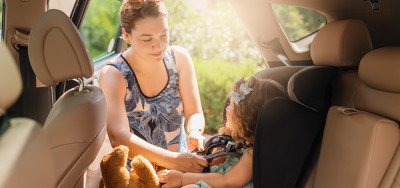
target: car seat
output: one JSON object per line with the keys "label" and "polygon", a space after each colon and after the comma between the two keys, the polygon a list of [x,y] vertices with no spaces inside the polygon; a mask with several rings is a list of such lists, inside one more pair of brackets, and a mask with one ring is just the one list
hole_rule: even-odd
{"label": "car seat", "polygon": [[[328,113],[326,128],[324,134],[314,183],[314,187],[322,187],[326,188],[333,187],[378,187],[399,145],[400,139],[400,130],[397,122],[400,120],[399,108],[400,104],[400,89],[398,83],[400,66],[399,62],[400,56],[400,47],[388,47],[374,50],[365,55],[361,61],[358,72],[361,83],[356,89],[356,93],[352,99],[355,108],[336,106],[331,107]],[[383,187],[389,187],[390,183],[385,186]]]}
{"label": "car seat", "polygon": [[0,187],[35,187],[52,188],[55,186],[54,175],[54,167],[51,154],[48,148],[47,141],[41,126],[35,121],[25,118],[8,118],[6,111],[14,102],[16,102],[22,91],[22,80],[16,63],[10,53],[6,48],[4,44],[0,42],[0,153],[1,157],[0,164]]}
{"label": "car seat", "polygon": [[357,66],[362,56],[372,49],[371,42],[367,28],[361,21],[355,20],[345,20],[329,23],[317,33],[311,46],[311,56],[315,65],[304,68],[294,74],[288,82],[287,88],[290,99],[284,98],[279,98],[273,99],[265,105],[259,118],[256,130],[253,161],[253,179],[255,187],[300,187],[307,178],[312,174],[313,168],[313,164],[318,153],[318,147],[324,127],[327,112],[331,104],[332,82],[336,77],[339,70]]}
{"label": "car seat", "polygon": [[55,178],[57,187],[83,187],[83,175],[86,169],[95,158],[103,142],[106,132],[106,103],[104,95],[99,87],[85,84],[83,77],[90,78],[93,74],[93,63],[84,42],[81,37],[79,32],[66,14],[59,10],[53,9],[44,13],[35,23],[30,33],[28,49],[31,66],[39,81],[48,86],[54,86],[58,83],[70,79],[77,79],[81,82],[79,86],[71,89],[62,95],[56,102],[52,108],[45,122],[43,129],[46,134],[49,145],[49,149],[53,156],[55,168]]}

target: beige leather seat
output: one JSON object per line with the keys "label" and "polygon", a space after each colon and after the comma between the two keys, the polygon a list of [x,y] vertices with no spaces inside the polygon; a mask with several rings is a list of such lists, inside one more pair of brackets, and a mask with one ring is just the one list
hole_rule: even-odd
{"label": "beige leather seat", "polygon": [[[351,188],[373,188],[379,186],[386,172],[399,145],[400,139],[400,131],[397,122],[400,122],[400,86],[398,82],[400,79],[400,47],[389,47],[371,51],[362,58],[359,68],[358,74],[360,78],[360,83],[356,87],[356,91],[354,95],[351,99],[354,108],[350,108],[338,106],[332,106],[329,110],[320,153],[313,187],[318,188],[328,188],[332,187]],[[382,183],[382,187],[398,186],[394,178],[398,170],[398,164]]]}
{"label": "beige leather seat", "polygon": [[0,154],[1,158],[0,163],[0,187],[8,188],[19,187],[36,187],[51,188],[55,186],[54,177],[53,179],[54,167],[52,161],[52,157],[46,143],[47,142],[41,126],[35,121],[25,118],[16,118],[8,119],[5,114],[6,109],[12,105],[17,100],[21,93],[22,89],[22,80],[16,63],[9,52],[4,45],[0,42]]}
{"label": "beige leather seat", "polygon": [[83,77],[90,78],[93,74],[93,64],[84,42],[80,36],[79,32],[69,18],[62,11],[56,10],[49,10],[42,15],[35,23],[31,31],[28,48],[31,65],[39,81],[48,86],[54,86],[63,81],[76,78],[80,80],[80,86],[72,89],[63,94],[55,103],[46,120],[43,129],[48,138],[49,148],[53,156],[55,168],[55,178],[57,187],[83,187],[83,175],[86,169],[95,158],[103,142],[106,132],[106,101],[101,89],[95,86],[89,86],[84,84]]}

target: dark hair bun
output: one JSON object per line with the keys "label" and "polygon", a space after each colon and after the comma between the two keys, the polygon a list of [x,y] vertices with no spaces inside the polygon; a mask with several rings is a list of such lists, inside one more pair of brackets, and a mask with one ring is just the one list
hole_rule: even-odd
{"label": "dark hair bun", "polygon": [[124,3],[126,3],[130,5],[132,9],[138,9],[142,8],[144,4],[144,0],[128,0]]}

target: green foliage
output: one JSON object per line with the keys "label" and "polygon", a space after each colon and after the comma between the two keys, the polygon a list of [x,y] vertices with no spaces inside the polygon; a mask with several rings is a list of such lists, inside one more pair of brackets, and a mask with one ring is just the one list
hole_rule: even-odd
{"label": "green foliage", "polygon": [[250,38],[245,28],[231,6],[225,1],[216,1],[215,5],[211,6],[211,4],[207,10],[195,10],[191,7],[185,4],[183,0],[163,0],[169,13],[170,44],[175,45],[179,45],[187,49],[193,57],[201,58],[203,60],[212,59],[216,57],[232,62],[239,63],[245,60],[252,60],[254,65],[261,65],[263,61],[261,56],[254,43]]}
{"label": "green foliage", "polygon": [[216,58],[206,60],[195,58],[194,61],[195,69],[199,87],[202,104],[202,109],[203,107],[206,123],[206,128],[205,132],[211,134],[216,132],[220,126],[222,122],[222,117],[225,103],[226,99],[229,94],[234,82],[242,77],[247,79],[256,72],[260,71],[261,68],[257,68],[252,61],[243,62],[239,64],[234,64],[234,63]]}
{"label": "green foliage", "polygon": [[288,6],[273,4],[272,7],[274,12],[278,19],[280,24],[283,28],[290,41],[296,41],[310,34],[315,32],[321,28],[325,25],[326,21],[325,17],[313,10],[302,8],[292,6]]}
{"label": "green foliage", "polygon": [[82,25],[81,34],[84,39],[92,58],[93,58],[107,51],[108,45],[111,39],[115,38],[115,36],[119,23],[119,9],[121,5],[121,1],[113,0],[91,0],[89,8],[87,12],[86,11],[85,19]]}
{"label": "green foliage", "polygon": [[254,43],[250,38],[244,27],[230,5],[224,1],[219,1],[207,10],[195,10],[191,7],[185,4],[183,0],[164,0],[165,5],[168,10],[169,16],[170,44],[182,46],[188,50],[194,60],[195,67],[206,124],[206,133],[212,134],[216,132],[221,124],[224,105],[232,85],[234,81],[242,77],[248,78],[256,72],[260,70],[260,66],[263,61],[261,56]]}

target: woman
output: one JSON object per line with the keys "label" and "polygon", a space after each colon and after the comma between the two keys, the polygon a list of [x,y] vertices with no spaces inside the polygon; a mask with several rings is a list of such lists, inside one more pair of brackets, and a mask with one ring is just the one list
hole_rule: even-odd
{"label": "woman", "polygon": [[[124,40],[132,46],[121,53],[120,57],[102,70],[99,83],[106,97],[108,113],[107,130],[112,146],[125,145],[129,147],[129,159],[139,154],[161,166],[171,169],[175,169],[187,172],[201,172],[207,164],[205,160],[189,153],[178,153],[185,151],[189,151],[187,145],[192,150],[196,148],[202,150],[204,137],[202,135],[204,128],[204,119],[193,63],[187,51],[179,47],[168,47],[169,37],[167,19],[167,12],[161,1],[127,0],[121,5],[120,18]],[[186,125],[186,134],[183,123]],[[186,137],[188,141],[186,146]]]}

